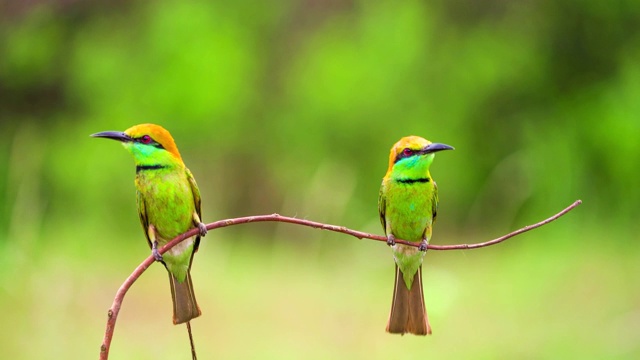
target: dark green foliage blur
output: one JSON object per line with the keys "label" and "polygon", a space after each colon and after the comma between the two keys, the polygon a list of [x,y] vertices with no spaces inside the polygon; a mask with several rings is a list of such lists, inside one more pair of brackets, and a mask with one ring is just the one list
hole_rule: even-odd
{"label": "dark green foliage blur", "polygon": [[[442,275],[439,288],[425,283],[426,302],[435,336],[425,340],[383,334],[391,299],[393,266],[390,251],[380,244],[283,224],[252,224],[211,232],[195,260],[194,279],[204,318],[193,322],[206,358],[299,358],[316,348],[318,358],[393,358],[405,346],[409,358],[424,358],[419,351],[436,351],[437,358],[632,358],[640,355],[639,237],[640,187],[640,1],[349,1],[215,2],[170,0],[151,2],[64,1],[0,2],[0,306],[16,309],[9,319],[19,330],[0,336],[0,357],[39,358],[52,355],[35,349],[56,347],[58,359],[97,357],[105,312],[119,284],[148,253],[135,210],[133,159],[117,143],[88,137],[93,133],[152,121],[170,130],[201,189],[204,221],[275,212],[381,234],[376,205],[380,181],[386,170],[389,149],[401,136],[418,135],[456,147],[454,152],[439,153],[431,170],[440,190],[439,216],[432,243],[443,244],[483,241],[550,216],[579,198],[585,204],[555,223],[497,247],[461,253],[428,253],[424,271]],[[113,358],[186,358],[184,330],[171,328],[169,305],[163,302],[157,311],[120,320],[118,331],[133,333],[114,338]],[[310,297],[335,298],[335,303],[318,305],[339,316],[335,324],[324,315],[293,335],[283,329],[297,327],[280,319],[294,311],[314,317],[318,308],[302,306]],[[170,300],[164,270],[150,269],[140,287],[140,309],[152,299]],[[133,326],[151,318],[159,320],[151,329],[174,342],[174,349],[152,338],[141,339]],[[264,296],[265,305],[246,304],[254,315],[238,320],[234,302]],[[249,350],[239,350],[247,326],[268,339]],[[272,274],[257,294],[234,293],[257,285],[251,279],[265,272],[264,258]],[[363,286],[362,294],[341,294],[332,282],[347,272],[354,277],[340,280],[346,288]],[[351,332],[375,334],[379,348],[369,348],[367,339],[353,340]],[[290,309],[279,296],[292,291],[300,301]],[[196,327],[207,322],[214,328],[238,325],[236,333]],[[462,349],[450,350],[456,337],[473,339]],[[304,272],[292,280],[298,286],[284,286],[283,275]],[[496,338],[521,335],[502,345]],[[61,326],[65,335],[47,341]],[[306,333],[289,344],[281,339]],[[57,311],[67,315],[53,319],[46,315]],[[20,342],[39,344],[25,351]],[[364,310],[355,306],[376,299]],[[228,294],[228,309],[220,293]],[[271,318],[261,327],[260,316]],[[207,349],[209,338],[219,339]]]}

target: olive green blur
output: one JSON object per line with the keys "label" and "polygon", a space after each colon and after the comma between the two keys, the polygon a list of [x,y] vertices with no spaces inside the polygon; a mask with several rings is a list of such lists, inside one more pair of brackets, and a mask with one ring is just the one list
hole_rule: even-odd
{"label": "olive green blur", "polygon": [[[388,165],[389,146],[403,136],[416,135],[457,148],[438,156],[429,171],[437,181],[440,207],[430,244],[483,242],[551,215],[580,198],[584,204],[556,222],[492,247],[470,251],[427,252],[423,271],[424,295],[434,333],[429,338],[386,334],[394,264],[387,244],[288,224],[248,224],[211,231],[202,241],[191,272],[203,315],[191,322],[200,359],[390,359],[401,353],[406,359],[640,359],[640,62],[640,2],[636,1],[353,1],[106,2],[0,2],[0,309],[0,359],[97,359],[109,307],[120,284],[149,253],[137,218],[131,156],[114,145],[90,138],[88,134],[150,122],[169,128],[201,190],[203,222],[248,215],[277,213],[329,223],[382,235],[377,208],[378,189]],[[110,354],[113,359],[189,359],[189,342],[184,326],[173,326],[167,317],[172,308],[163,267],[155,263],[129,291],[121,309]]]}

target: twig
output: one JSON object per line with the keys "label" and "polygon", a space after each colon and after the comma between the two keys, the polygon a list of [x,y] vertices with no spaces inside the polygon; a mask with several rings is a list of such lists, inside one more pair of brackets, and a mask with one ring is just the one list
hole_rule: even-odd
{"label": "twig", "polygon": [[[254,222],[268,222],[268,221],[289,223],[342,233],[353,236],[359,239],[367,239],[386,242],[387,237],[349,229],[345,227],[321,223],[308,220],[282,216],[277,214],[244,217],[232,219],[220,220],[206,225],[207,230]],[[106,329],[100,353],[100,360],[107,360],[117,318],[124,296],[131,286],[154,261],[154,257],[151,255],[141,263],[125,281],[118,290],[112,305],[108,312],[108,317]],[[582,203],[581,199],[576,201],[558,213],[540,222],[526,226],[503,236],[486,242],[471,244],[445,245],[428,245],[428,249],[435,250],[451,250],[474,249],[494,245],[520,234],[550,223],[569,212]],[[199,230],[194,228],[176,237],[159,250],[161,255],[177,244],[184,240],[197,234]],[[420,243],[396,239],[396,243],[417,247]]]}
{"label": "twig", "polygon": [[192,360],[197,360],[197,356],[194,344],[194,342],[191,328],[190,321],[187,321],[186,324],[187,329],[190,342],[192,358]]}

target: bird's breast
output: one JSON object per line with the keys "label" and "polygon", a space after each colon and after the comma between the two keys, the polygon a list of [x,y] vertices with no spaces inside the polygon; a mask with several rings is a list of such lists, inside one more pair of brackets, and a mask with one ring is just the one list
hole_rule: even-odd
{"label": "bird's breast", "polygon": [[136,186],[141,195],[144,200],[144,210],[149,223],[154,225],[159,236],[165,240],[169,240],[186,231],[192,227],[192,217],[195,210],[194,199],[189,183],[186,176],[179,176],[179,174],[146,171],[139,174],[136,179]]}
{"label": "bird's breast", "polygon": [[421,241],[427,229],[431,227],[433,213],[433,185],[430,183],[414,183],[412,184],[396,184],[388,189],[386,196],[386,221],[388,222],[393,234],[397,238],[412,241]]}

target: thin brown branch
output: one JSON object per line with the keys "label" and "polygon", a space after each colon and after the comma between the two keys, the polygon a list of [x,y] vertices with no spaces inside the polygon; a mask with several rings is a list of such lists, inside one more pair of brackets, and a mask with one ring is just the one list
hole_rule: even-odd
{"label": "thin brown branch", "polygon": [[484,247],[497,244],[517,235],[524,233],[547,224],[555,220],[569,212],[582,203],[582,200],[576,200],[575,202],[558,213],[544,220],[537,223],[526,226],[510,233],[495,239],[480,243],[470,244],[446,245],[447,246],[432,245],[428,245],[428,249],[439,250],[450,250],[473,249]]}
{"label": "thin brown branch", "polygon": [[[221,220],[205,225],[209,230],[254,222],[284,222],[351,235],[359,239],[367,239],[386,242],[387,237],[349,229],[345,227],[327,224],[301,219],[283,216],[276,214],[269,215],[258,215],[232,219]],[[107,360],[117,317],[126,293],[131,286],[154,261],[154,257],[150,254],[133,272],[120,287],[109,311],[106,329],[100,353],[100,360]],[[473,249],[495,245],[515,236],[547,224],[566,214],[582,203],[581,199],[576,201],[558,213],[540,222],[527,226],[495,239],[481,243],[450,245],[428,245],[428,249],[437,250],[452,250]],[[163,254],[171,248],[182,241],[197,234],[199,230],[194,228],[178,236],[161,248],[159,252]],[[418,247],[419,243],[396,239],[396,243]]]}
{"label": "thin brown branch", "polygon": [[193,336],[191,328],[190,321],[187,321],[186,324],[188,334],[190,343],[192,358],[192,360],[197,360],[197,356],[194,343]]}

